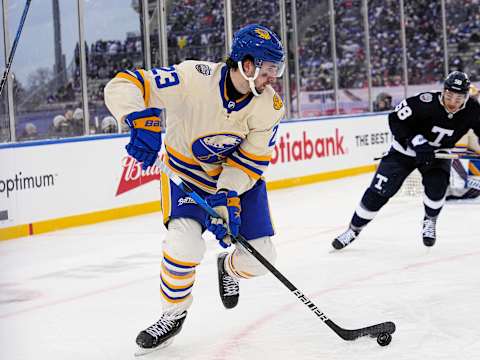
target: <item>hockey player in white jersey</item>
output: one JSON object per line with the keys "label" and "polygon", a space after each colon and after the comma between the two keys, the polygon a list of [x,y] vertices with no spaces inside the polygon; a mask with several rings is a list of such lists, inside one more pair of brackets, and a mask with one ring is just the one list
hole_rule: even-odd
{"label": "hockey player in white jersey", "polygon": [[[195,280],[195,269],[200,263],[206,250],[202,234],[206,230],[210,230],[225,248],[231,243],[228,233],[234,236],[241,234],[270,262],[275,262],[275,250],[270,237],[274,234],[269,210],[265,183],[261,177],[270,161],[280,121],[284,114],[283,102],[270,84],[282,75],[284,67],[284,52],[278,36],[266,27],[254,24],[240,29],[234,36],[231,52],[226,62],[215,63],[196,61],[185,61],[176,66],[121,72],[105,87],[105,101],[108,108],[119,121],[124,121],[131,127],[131,139],[126,148],[128,153],[146,168],[156,161],[161,144],[159,115],[166,108],[166,125],[164,162],[197,192],[201,194],[223,219],[211,218],[162,173],[161,182],[163,219],[168,230],[163,246],[160,285],[163,314],[159,320],[139,334],[136,341],[140,348],[147,352],[167,345],[176,334],[180,331],[192,301],[192,291]],[[221,300],[226,308],[235,308],[239,297],[239,280],[264,275],[267,270],[240,246],[229,252],[221,253],[217,259]]]}

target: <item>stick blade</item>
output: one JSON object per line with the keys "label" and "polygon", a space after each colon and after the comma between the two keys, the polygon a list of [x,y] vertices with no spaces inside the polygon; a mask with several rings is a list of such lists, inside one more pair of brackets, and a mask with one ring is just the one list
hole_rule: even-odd
{"label": "stick blade", "polygon": [[379,334],[384,333],[393,334],[397,328],[393,322],[384,322],[367,327],[358,329],[344,329],[339,327],[335,325],[334,330],[341,338],[348,341],[352,341],[364,336],[377,337]]}

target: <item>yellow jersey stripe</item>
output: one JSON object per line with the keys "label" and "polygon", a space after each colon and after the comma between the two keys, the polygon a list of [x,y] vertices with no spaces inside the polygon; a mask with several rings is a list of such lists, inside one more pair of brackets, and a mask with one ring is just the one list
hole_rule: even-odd
{"label": "yellow jersey stripe", "polygon": [[223,168],[220,166],[216,168],[211,170],[206,171],[205,169],[205,171],[209,176],[214,177],[220,175],[221,171],[222,173]]}
{"label": "yellow jersey stripe", "polygon": [[124,72],[121,72],[116,75],[116,78],[122,78],[127,80],[133,83],[140,89],[142,93],[142,97],[146,98],[145,97],[144,92],[145,94],[145,90],[143,86],[139,80],[134,76]]}
{"label": "yellow jersey stripe", "polygon": [[181,285],[174,285],[170,283],[161,275],[161,279],[165,284],[168,288],[178,290],[185,290],[185,291],[192,287],[195,281],[194,280],[187,284]]}
{"label": "yellow jersey stripe", "polygon": [[174,156],[178,158],[186,163],[191,165],[195,165],[199,166],[199,163],[195,160],[191,158],[189,158],[182,154],[177,151],[170,146],[165,143],[166,150],[172,154]]}
{"label": "yellow jersey stripe", "polygon": [[200,264],[197,262],[188,262],[182,261],[175,259],[166,253],[166,251],[164,251],[163,254],[164,258],[175,264],[177,264],[181,266],[194,267],[198,265]]}
{"label": "yellow jersey stripe", "polygon": [[269,156],[262,156],[253,154],[246,151],[240,148],[238,148],[238,151],[244,156],[253,160],[262,161],[270,161],[271,159],[271,155]]}
{"label": "yellow jersey stripe", "polygon": [[191,296],[190,293],[189,295],[183,298],[177,299],[173,299],[167,296],[164,292],[162,288],[160,288],[160,292],[163,297],[167,302],[176,304],[184,301],[190,296]]}
{"label": "yellow jersey stripe", "polygon": [[196,273],[194,269],[193,271],[187,273],[184,275],[176,275],[170,272],[168,268],[162,263],[161,266],[161,268],[163,272],[167,276],[174,279],[183,281],[188,279],[194,277]]}
{"label": "yellow jersey stripe", "polygon": [[216,191],[216,187],[212,187],[205,184],[197,180],[178,170],[172,167],[168,162],[168,155],[166,155],[165,158],[165,163],[167,167],[182,178],[186,178],[187,180],[188,181],[194,184],[204,190],[208,192],[214,192]]}
{"label": "yellow jersey stripe", "polygon": [[231,166],[239,169],[246,173],[248,175],[255,180],[257,180],[261,178],[261,175],[257,174],[256,173],[241,165],[235,162],[229,158],[227,158],[227,164]]}

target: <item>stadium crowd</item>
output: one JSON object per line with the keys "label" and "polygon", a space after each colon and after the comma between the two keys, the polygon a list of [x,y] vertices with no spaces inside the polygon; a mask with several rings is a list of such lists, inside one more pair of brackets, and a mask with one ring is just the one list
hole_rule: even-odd
{"label": "stadium crowd", "polygon": [[[176,63],[191,58],[219,61],[225,54],[223,1],[210,0],[179,0],[170,2],[167,29],[169,63]],[[405,2],[406,38],[409,85],[438,83],[443,77],[443,42],[440,1],[412,0]],[[304,92],[329,90],[333,89],[333,66],[328,9],[328,1],[298,0],[296,4],[299,34],[300,87]],[[402,49],[398,0],[370,0],[368,4],[369,36],[371,61],[372,85],[386,87],[403,85]],[[106,117],[105,110],[99,105],[103,100],[103,88],[106,82],[122,69],[140,67],[143,63],[143,45],[139,33],[127,33],[126,39],[97,40],[87,45],[88,99],[98,106],[100,115],[94,114],[99,120],[90,127],[96,132],[103,132],[100,122]],[[339,87],[343,89],[367,88],[367,68],[365,46],[365,34],[360,0],[335,0],[335,24],[336,46]],[[480,81],[480,0],[446,0],[449,65],[451,69],[467,71],[471,76],[472,81]],[[232,1],[232,17],[234,29],[253,22],[262,23],[280,32],[279,6],[277,2],[241,1]],[[79,48],[77,44],[72,72],[73,80],[48,96],[47,103],[68,102],[73,109],[80,108],[81,92]],[[33,138],[41,132],[33,129],[31,121],[23,121],[18,134],[24,133],[27,139]],[[77,135],[79,130],[71,126],[67,133],[63,130],[57,133],[59,137]],[[152,48],[158,48],[158,29],[153,28],[151,35]],[[64,116],[68,112],[66,108],[51,118],[50,129],[55,129],[55,118],[60,123],[58,116]],[[291,24],[290,10],[291,2],[287,1],[287,23]],[[311,11],[321,16],[308,16]],[[156,64],[158,59],[152,57],[152,64]],[[50,136],[55,134],[54,130],[49,130]]]}

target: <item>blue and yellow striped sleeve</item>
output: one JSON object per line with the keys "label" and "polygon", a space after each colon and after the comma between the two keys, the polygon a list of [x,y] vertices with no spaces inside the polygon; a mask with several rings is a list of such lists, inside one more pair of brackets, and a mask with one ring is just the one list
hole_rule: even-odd
{"label": "blue and yellow striped sleeve", "polygon": [[227,164],[233,167],[240,169],[250,177],[255,180],[260,179],[263,173],[266,169],[270,163],[271,155],[259,155],[246,151],[240,147],[230,155],[227,159]]}
{"label": "blue and yellow striped sleeve", "polygon": [[127,70],[122,71],[117,74],[115,78],[118,78],[127,80],[134,84],[137,88],[141,91],[143,99],[144,99],[145,107],[149,107],[150,99],[150,92],[151,90],[150,85],[150,81],[146,75],[144,70],[138,69],[133,71]]}

